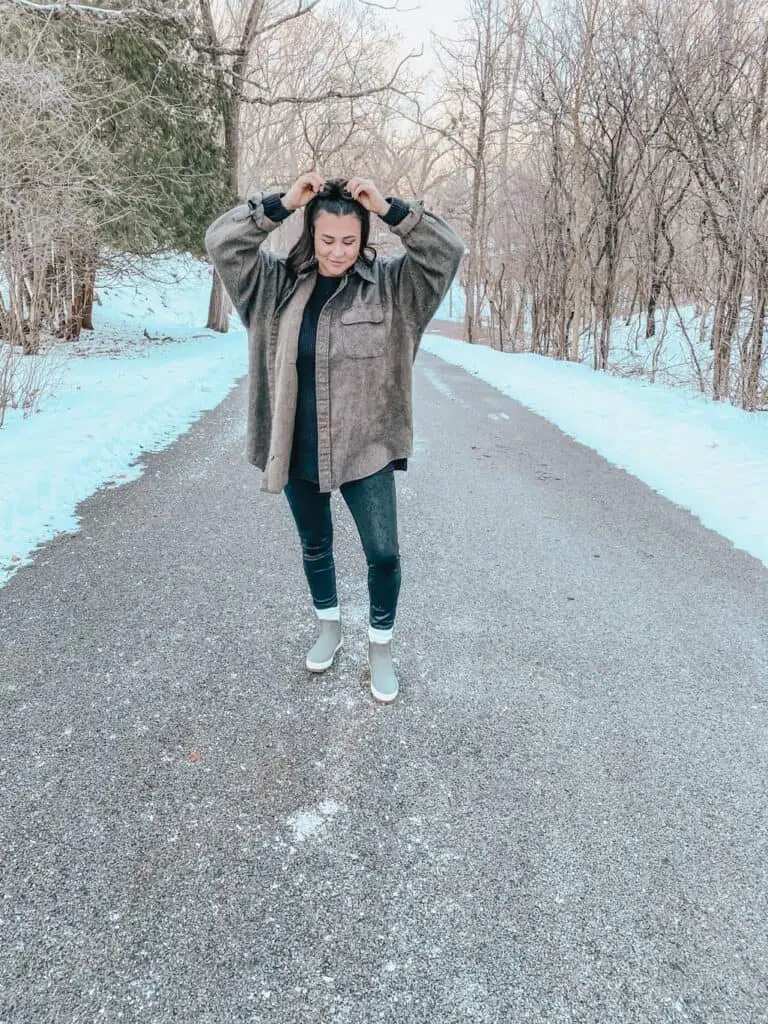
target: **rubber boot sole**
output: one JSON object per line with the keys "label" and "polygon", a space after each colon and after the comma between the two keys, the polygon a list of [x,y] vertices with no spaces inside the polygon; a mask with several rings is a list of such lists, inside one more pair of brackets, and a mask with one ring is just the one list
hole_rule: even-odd
{"label": "rubber boot sole", "polygon": [[383,704],[391,703],[396,700],[399,690],[392,694],[380,694],[375,688],[373,684],[370,685],[371,693],[375,700]]}

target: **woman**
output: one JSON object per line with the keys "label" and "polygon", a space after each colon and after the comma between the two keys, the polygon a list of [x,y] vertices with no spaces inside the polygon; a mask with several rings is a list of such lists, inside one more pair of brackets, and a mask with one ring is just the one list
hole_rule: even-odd
{"label": "woman", "polygon": [[[371,179],[329,180],[312,171],[300,176],[285,194],[250,191],[246,202],[221,216],[206,232],[206,248],[249,334],[249,391],[247,459],[264,471],[262,490],[286,494],[302,545],[304,567],[319,625],[319,637],[307,656],[306,667],[314,673],[330,668],[343,640],[335,577],[330,491],[339,488],[354,518],[367,560],[370,602],[369,651],[372,696],[385,703],[395,700],[399,686],[392,662],[391,643],[401,579],[397,530],[395,469],[405,469],[412,450],[412,365],[423,332],[448,290],[465,249],[461,238],[439,217],[424,210],[422,203],[383,196]],[[286,258],[264,249],[263,242],[282,220],[304,207],[303,232]],[[368,243],[371,213],[377,214],[403,242],[404,253],[381,259]]]}

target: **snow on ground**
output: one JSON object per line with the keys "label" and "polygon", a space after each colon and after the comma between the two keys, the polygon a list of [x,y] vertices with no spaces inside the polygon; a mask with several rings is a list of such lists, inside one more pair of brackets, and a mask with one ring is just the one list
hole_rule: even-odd
{"label": "snow on ground", "polygon": [[[713,373],[713,355],[710,349],[711,318],[698,316],[693,307],[685,306],[677,313],[673,311],[666,314],[659,310],[656,319],[656,336],[645,338],[646,315],[634,315],[626,321],[621,320],[612,324],[609,364],[612,371],[622,375],[642,376],[650,380],[711,393]],[[739,356],[738,346],[733,346],[732,363],[736,381]],[[591,348],[582,354],[585,361],[591,365],[592,355]]]}
{"label": "snow on ground", "polygon": [[[101,486],[118,486],[143,472],[136,461],[142,452],[166,448],[206,410],[217,406],[247,369],[247,342],[235,316],[231,332],[223,336],[204,330],[210,281],[209,267],[188,257],[152,261],[152,278],[138,277],[114,286],[98,285],[102,305],[95,310],[96,330],[76,346],[57,345],[53,361],[54,391],[43,399],[40,410],[25,417],[20,410],[9,410],[0,433],[0,586],[31,558],[36,546],[61,532],[79,529],[75,506]],[[689,388],[640,380],[635,371],[646,371],[649,347],[617,332],[617,370],[632,377],[596,374],[585,364],[563,363],[531,355],[507,354],[430,335],[424,337],[423,348],[467,370],[557,424],[564,431],[627,470],[768,565],[768,417],[709,400]],[[456,287],[437,315],[461,319],[461,293]],[[670,346],[674,361],[686,348]],[[668,380],[673,367],[664,363]]]}
{"label": "snow on ground", "polygon": [[39,411],[24,416],[21,410],[8,410],[0,435],[0,587],[28,560],[35,547],[61,532],[79,529],[76,505],[104,484],[115,486],[137,478],[143,469],[134,462],[145,451],[156,451],[169,445],[204,412],[217,406],[247,369],[247,341],[240,325],[225,336],[205,329],[211,270],[199,261],[179,257],[152,261],[152,279],[138,278],[120,285],[96,287],[102,303],[94,311],[95,332],[85,332],[78,346],[58,345],[52,354],[55,393],[44,396]]}

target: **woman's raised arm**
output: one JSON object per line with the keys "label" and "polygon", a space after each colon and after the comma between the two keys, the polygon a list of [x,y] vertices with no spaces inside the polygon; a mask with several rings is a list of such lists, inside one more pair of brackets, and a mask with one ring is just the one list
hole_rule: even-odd
{"label": "woman's raised arm", "polygon": [[346,186],[355,199],[389,223],[390,230],[401,238],[405,251],[401,254],[383,261],[385,272],[391,280],[393,293],[398,303],[421,332],[425,329],[449,289],[465,251],[465,244],[455,230],[439,216],[426,210],[420,201],[406,201],[392,197],[385,198],[370,179],[351,178]]}
{"label": "woman's raised arm", "polygon": [[262,248],[267,237],[291,211],[305,205],[322,186],[323,179],[313,171],[299,177],[283,197],[256,190],[249,190],[246,202],[238,205],[221,216],[208,228],[205,237],[205,246],[222,282],[245,326],[249,326],[254,295],[258,289],[273,290],[276,299],[280,293],[287,272],[284,259]]}
{"label": "woman's raised arm", "polygon": [[441,217],[425,209],[419,200],[405,201],[409,211],[397,224],[390,224],[390,230],[401,238],[405,251],[386,261],[384,270],[391,277],[394,293],[400,306],[414,322],[420,333],[425,330],[449,289],[465,252],[465,243],[453,228]]}

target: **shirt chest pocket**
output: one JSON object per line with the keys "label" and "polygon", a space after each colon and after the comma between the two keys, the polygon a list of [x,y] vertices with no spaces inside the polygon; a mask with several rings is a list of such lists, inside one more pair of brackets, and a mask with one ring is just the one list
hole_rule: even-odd
{"label": "shirt chest pocket", "polygon": [[341,348],[345,356],[353,358],[371,358],[385,354],[388,334],[382,305],[355,305],[343,312],[340,319],[340,336]]}

